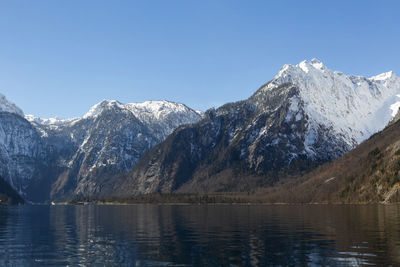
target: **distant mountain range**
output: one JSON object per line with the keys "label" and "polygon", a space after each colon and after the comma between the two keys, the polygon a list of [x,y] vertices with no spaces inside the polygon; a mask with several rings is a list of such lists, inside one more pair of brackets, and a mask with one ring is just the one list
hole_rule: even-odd
{"label": "distant mountain range", "polygon": [[17,107],[0,94],[0,176],[29,201],[40,202],[55,200],[64,200],[88,196],[127,196],[161,192],[203,193],[249,191],[274,185],[292,176],[300,176],[314,170],[316,166],[340,157],[377,132],[383,129],[393,118],[400,106],[400,78],[391,72],[372,77],[350,76],[329,69],[319,61],[314,59],[294,65],[285,65],[275,77],[259,89],[247,100],[227,104],[200,114],[184,105],[166,101],[149,101],[142,103],[123,104],[116,101],[104,101],[94,106],[82,118],[68,119],[44,119],[25,114]]}

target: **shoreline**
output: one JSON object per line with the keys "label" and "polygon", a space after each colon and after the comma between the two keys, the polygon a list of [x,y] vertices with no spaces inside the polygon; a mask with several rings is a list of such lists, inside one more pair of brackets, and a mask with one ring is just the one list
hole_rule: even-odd
{"label": "shoreline", "polygon": [[376,202],[368,203],[328,203],[324,202],[318,203],[269,203],[266,202],[262,203],[251,202],[243,203],[230,202],[232,203],[221,202],[209,203],[201,203],[179,202],[134,202],[130,203],[122,202],[116,202],[94,203],[90,202],[86,203],[70,203],[66,203],[44,204],[26,204],[29,205],[40,205],[63,206],[136,206],[141,205],[164,206],[307,206],[320,205],[351,206],[369,206],[378,205],[383,206],[400,205],[398,202],[394,203],[374,203]]}

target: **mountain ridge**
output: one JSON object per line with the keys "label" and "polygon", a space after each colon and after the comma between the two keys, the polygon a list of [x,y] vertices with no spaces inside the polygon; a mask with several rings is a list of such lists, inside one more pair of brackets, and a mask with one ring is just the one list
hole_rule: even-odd
{"label": "mountain ridge", "polygon": [[[131,195],[160,192],[176,192],[193,193],[244,191],[273,185],[286,176],[295,173],[306,173],[322,163],[336,159],[352,149],[372,134],[384,128],[394,115],[394,111],[400,104],[400,78],[391,71],[368,78],[332,71],[316,58],[296,65],[284,65],[274,78],[262,86],[246,100],[226,104],[216,109],[210,109],[202,115],[182,104],[166,101],[151,101],[123,104],[114,100],[102,101],[90,108],[81,118],[65,119],[52,118],[44,119],[22,113],[16,107],[0,114],[0,174],[23,194],[36,201],[65,200],[78,196]],[[3,106],[7,108],[17,106],[4,99]]]}
{"label": "mountain ridge", "polygon": [[[197,112],[182,104],[166,101],[149,101],[142,103],[133,103],[125,104],[115,101],[103,101],[93,106],[82,118],[66,119],[44,119],[30,115],[4,112],[0,120],[0,137],[5,136],[0,144],[3,152],[0,158],[4,160],[0,166],[0,170],[8,182],[29,200],[40,202],[57,198],[64,198],[78,194],[100,190],[101,186],[99,182],[105,174],[112,175],[128,171],[146,150],[165,139],[167,135],[180,125],[194,122],[202,118]],[[32,145],[38,152],[34,155],[29,152],[33,149],[16,150],[14,143],[27,146]],[[14,141],[16,133],[26,137]],[[33,136],[29,139],[25,139],[29,134]],[[12,142],[6,142],[14,138]],[[20,157],[20,161],[15,160]]]}
{"label": "mountain ridge", "polygon": [[24,112],[13,103],[7,99],[4,95],[0,93],[0,112],[7,112],[17,114],[20,116],[24,116]]}
{"label": "mountain ridge", "polygon": [[312,62],[304,61],[296,65],[285,65],[274,79],[264,85],[246,100],[224,105],[217,109],[212,109],[206,112],[203,120],[188,127],[179,128],[163,142],[147,152],[127,177],[123,177],[114,191],[126,194],[183,192],[192,193],[221,192],[251,190],[258,186],[271,185],[290,172],[298,172],[310,170],[315,166],[339,157],[353,148],[360,142],[385,126],[392,118],[391,106],[397,102],[397,95],[400,91],[400,78],[393,74],[376,76],[372,78],[357,76],[347,76],[339,72],[333,72],[315,58]]}

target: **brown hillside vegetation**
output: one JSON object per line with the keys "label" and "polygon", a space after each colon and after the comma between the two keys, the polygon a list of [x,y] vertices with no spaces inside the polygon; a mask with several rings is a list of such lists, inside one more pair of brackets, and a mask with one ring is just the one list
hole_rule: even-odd
{"label": "brown hillside vegetation", "polygon": [[335,161],[322,165],[310,173],[303,176],[297,179],[288,179],[283,183],[272,188],[261,190],[257,192],[257,198],[264,198],[264,201],[275,203],[371,203],[382,202],[387,203],[400,201],[400,120],[391,124],[382,131],[372,136],[356,148]]}

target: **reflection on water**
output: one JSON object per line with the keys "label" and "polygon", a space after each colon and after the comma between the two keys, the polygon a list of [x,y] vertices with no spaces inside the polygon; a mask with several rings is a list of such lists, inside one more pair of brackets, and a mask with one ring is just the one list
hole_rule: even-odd
{"label": "reflection on water", "polygon": [[135,206],[38,206],[0,207],[0,265],[22,266],[51,265],[78,265],[155,266],[253,266],[278,265],[354,265],[375,264],[379,265],[400,264],[400,206],[395,205],[387,206],[298,205],[282,206],[172,206],[139,205]]}

